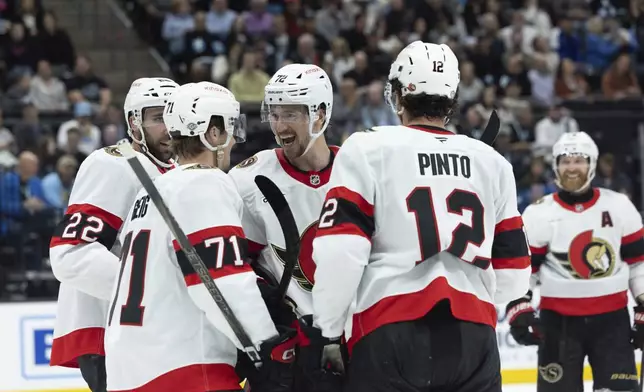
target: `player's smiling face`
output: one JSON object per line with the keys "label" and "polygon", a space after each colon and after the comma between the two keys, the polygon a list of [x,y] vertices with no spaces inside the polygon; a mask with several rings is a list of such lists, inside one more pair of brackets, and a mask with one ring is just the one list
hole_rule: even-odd
{"label": "player's smiling face", "polygon": [[294,159],[302,155],[306,149],[310,139],[309,132],[309,118],[305,105],[275,105],[270,107],[270,122],[271,128],[283,148],[285,155],[290,159]]}
{"label": "player's smiling face", "polygon": [[145,133],[146,144],[151,153],[158,159],[163,162],[168,161],[172,156],[170,138],[165,124],[163,118],[164,107],[152,107],[150,108],[145,108],[143,112],[143,129]]}
{"label": "player's smiling face", "polygon": [[572,192],[579,191],[586,182],[588,176],[590,165],[587,157],[580,155],[563,155],[558,158],[558,172],[561,184],[566,191]]}

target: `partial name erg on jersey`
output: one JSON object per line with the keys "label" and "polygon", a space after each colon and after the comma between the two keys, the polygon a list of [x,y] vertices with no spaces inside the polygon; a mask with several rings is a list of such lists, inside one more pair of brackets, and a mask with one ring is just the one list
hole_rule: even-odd
{"label": "partial name erg on jersey", "polygon": [[467,155],[463,155],[455,153],[417,153],[419,171],[420,175],[447,175],[468,178],[471,176],[471,168],[470,159]]}

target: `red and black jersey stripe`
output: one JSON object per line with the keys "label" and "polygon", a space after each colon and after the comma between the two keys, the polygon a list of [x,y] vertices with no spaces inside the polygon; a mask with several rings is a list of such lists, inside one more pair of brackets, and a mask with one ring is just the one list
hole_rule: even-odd
{"label": "red and black jersey stripe", "polygon": [[[374,214],[374,206],[368,202],[359,194],[344,187],[337,187],[330,190],[327,194],[317,231],[315,236],[321,236],[339,234],[360,235],[370,240],[375,229]],[[337,205],[328,202],[335,198]],[[335,209],[334,213],[329,212]]]}
{"label": "red and black jersey stripe", "polygon": [[[548,246],[540,247],[534,247],[530,246],[532,271],[534,273],[538,271],[543,263],[545,263],[546,259],[546,255],[548,251]],[[567,261],[569,256],[565,253],[565,257],[563,260]],[[557,254],[552,254],[556,257],[557,257]]]}
{"label": "red and black jersey stripe", "polygon": [[68,207],[62,220],[55,228],[50,244],[50,248],[61,245],[75,245],[86,243],[98,242],[110,250],[117,239],[118,232],[124,222],[121,218],[111,213],[91,204],[75,204]]}
{"label": "red and black jersey stripe", "polygon": [[[244,272],[252,271],[250,265],[245,261],[248,256],[248,242],[241,227],[233,226],[220,226],[205,229],[189,234],[188,238],[209,271],[211,278],[216,279],[225,276]],[[173,244],[179,266],[183,274],[187,286],[195,285],[202,283],[176,239]]]}
{"label": "red and black jersey stripe", "polygon": [[523,228],[523,222],[520,216],[506,219],[498,223],[495,228],[495,234],[492,247],[492,265],[494,269],[520,269],[527,268],[530,264],[530,255],[527,242]]}
{"label": "red and black jersey stripe", "polygon": [[620,255],[622,260],[629,264],[637,263],[638,262],[644,261],[644,229],[641,229],[633,233],[625,236],[621,238]]}

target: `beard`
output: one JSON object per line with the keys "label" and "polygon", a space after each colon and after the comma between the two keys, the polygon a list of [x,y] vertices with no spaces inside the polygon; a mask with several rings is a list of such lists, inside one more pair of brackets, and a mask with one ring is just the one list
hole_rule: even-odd
{"label": "beard", "polygon": [[146,136],[146,143],[149,153],[157,159],[162,162],[167,162],[174,156],[173,152],[170,148],[162,147],[158,142],[154,142],[149,139],[147,134]]}
{"label": "beard", "polygon": [[587,174],[585,175],[580,172],[566,172],[561,175],[560,181],[562,186],[565,191],[572,192],[576,192],[580,190],[587,180]]}

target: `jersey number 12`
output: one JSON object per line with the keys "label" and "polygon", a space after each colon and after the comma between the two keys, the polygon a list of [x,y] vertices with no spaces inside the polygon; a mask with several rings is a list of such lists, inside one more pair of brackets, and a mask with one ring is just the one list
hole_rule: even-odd
{"label": "jersey number 12", "polygon": [[[451,242],[446,251],[482,269],[487,269],[490,263],[489,259],[476,256],[470,261],[463,259],[467,247],[470,243],[480,247],[485,238],[484,223],[484,208],[477,194],[461,189],[455,189],[446,197],[447,211],[452,214],[463,215],[463,210],[469,210],[471,214],[471,225],[460,223],[452,232]],[[441,251],[440,238],[431,188],[427,187],[417,187],[406,198],[408,211],[415,214],[421,253],[421,261],[433,256]]]}

